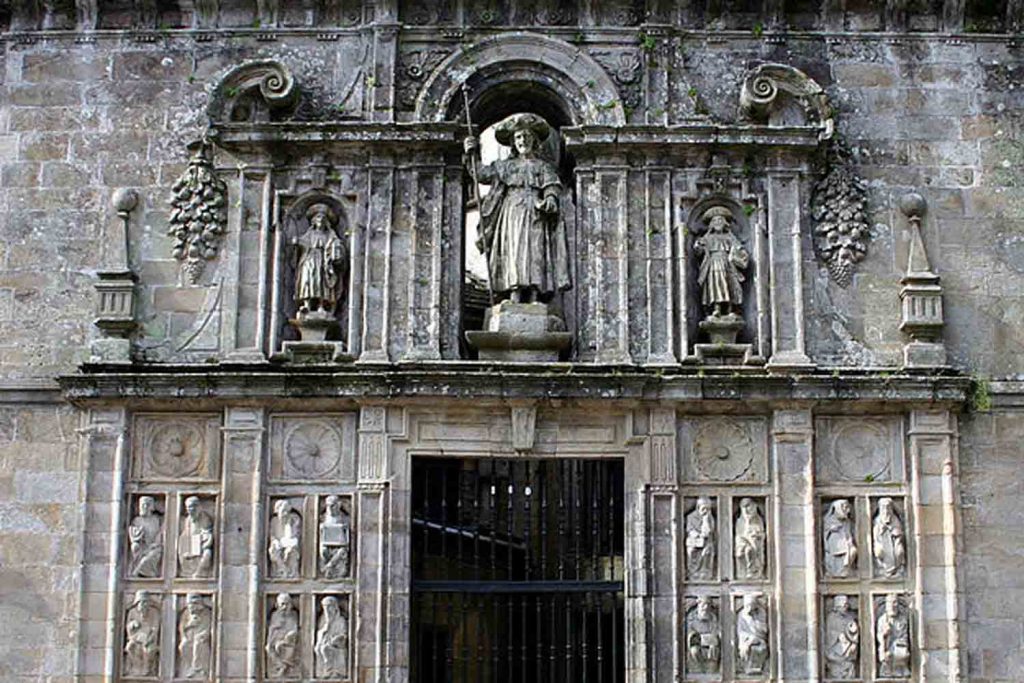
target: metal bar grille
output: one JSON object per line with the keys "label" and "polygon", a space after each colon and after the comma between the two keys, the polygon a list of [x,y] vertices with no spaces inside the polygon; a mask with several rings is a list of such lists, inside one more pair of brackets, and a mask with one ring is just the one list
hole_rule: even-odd
{"label": "metal bar grille", "polygon": [[412,629],[412,683],[536,683],[565,680],[611,683],[624,682],[623,605],[623,469],[621,461],[576,460],[432,459],[414,459],[412,547],[413,582]]}

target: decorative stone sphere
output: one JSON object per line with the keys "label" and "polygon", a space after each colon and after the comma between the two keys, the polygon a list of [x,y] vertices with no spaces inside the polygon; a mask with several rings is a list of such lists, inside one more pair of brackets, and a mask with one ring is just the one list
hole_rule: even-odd
{"label": "decorative stone sphere", "polygon": [[113,192],[110,202],[113,208],[119,213],[128,213],[135,209],[138,204],[139,197],[136,191],[130,188],[119,188]]}
{"label": "decorative stone sphere", "polygon": [[927,205],[925,200],[918,192],[908,192],[901,198],[899,206],[902,212],[909,218],[919,218],[924,214]]}

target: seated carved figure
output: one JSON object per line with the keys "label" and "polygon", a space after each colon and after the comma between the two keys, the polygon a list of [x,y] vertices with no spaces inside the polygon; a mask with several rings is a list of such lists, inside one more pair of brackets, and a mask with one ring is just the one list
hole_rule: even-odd
{"label": "seated carved figure", "polygon": [[187,578],[206,578],[213,575],[213,555],[214,527],[213,518],[201,508],[200,499],[195,496],[190,496],[184,502],[185,513],[178,539],[178,559],[180,575]]}
{"label": "seated carved figure", "polygon": [[138,500],[138,514],[132,519],[128,529],[130,559],[129,564],[129,572],[131,576],[146,578],[155,578],[160,576],[164,549],[162,516],[157,513],[155,499],[150,496],[140,496]]}

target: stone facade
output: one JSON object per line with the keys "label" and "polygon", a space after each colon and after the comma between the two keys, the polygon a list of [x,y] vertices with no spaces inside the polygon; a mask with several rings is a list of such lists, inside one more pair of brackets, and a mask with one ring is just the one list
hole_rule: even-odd
{"label": "stone facade", "polygon": [[[834,3],[532,3],[404,2],[240,3],[12,3],[3,17],[0,116],[0,605],[0,678],[7,680],[409,680],[413,463],[416,458],[594,458],[625,462],[625,680],[948,681],[1007,683],[1024,679],[1024,546],[1017,538],[1024,331],[1021,164],[1020,3],[856,6]],[[571,282],[537,309],[488,310],[502,348],[488,356],[466,341],[475,300],[463,275],[467,216],[475,210],[463,137],[526,111],[551,125]],[[310,237],[315,214],[334,236]],[[711,234],[716,215],[731,237]]]}

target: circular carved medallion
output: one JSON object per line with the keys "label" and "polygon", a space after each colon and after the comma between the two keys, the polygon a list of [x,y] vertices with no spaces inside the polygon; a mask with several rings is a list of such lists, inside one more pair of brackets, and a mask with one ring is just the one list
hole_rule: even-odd
{"label": "circular carved medallion", "polygon": [[173,477],[197,476],[202,474],[205,446],[203,432],[197,425],[176,423],[158,426],[152,431],[149,441],[149,464],[154,474]]}
{"label": "circular carved medallion", "polygon": [[835,470],[843,479],[855,481],[871,481],[887,478],[890,461],[886,432],[880,425],[864,421],[848,421],[836,426],[832,440],[830,455]]}
{"label": "circular carved medallion", "polygon": [[342,436],[331,423],[321,420],[304,420],[292,426],[285,435],[284,448],[286,469],[285,476],[322,477],[333,473],[338,466],[342,453]]}
{"label": "circular carved medallion", "polygon": [[695,469],[701,478],[716,481],[732,481],[742,478],[749,472],[754,460],[754,446],[748,431],[741,425],[727,419],[708,420],[698,428],[693,440],[692,459]]}

